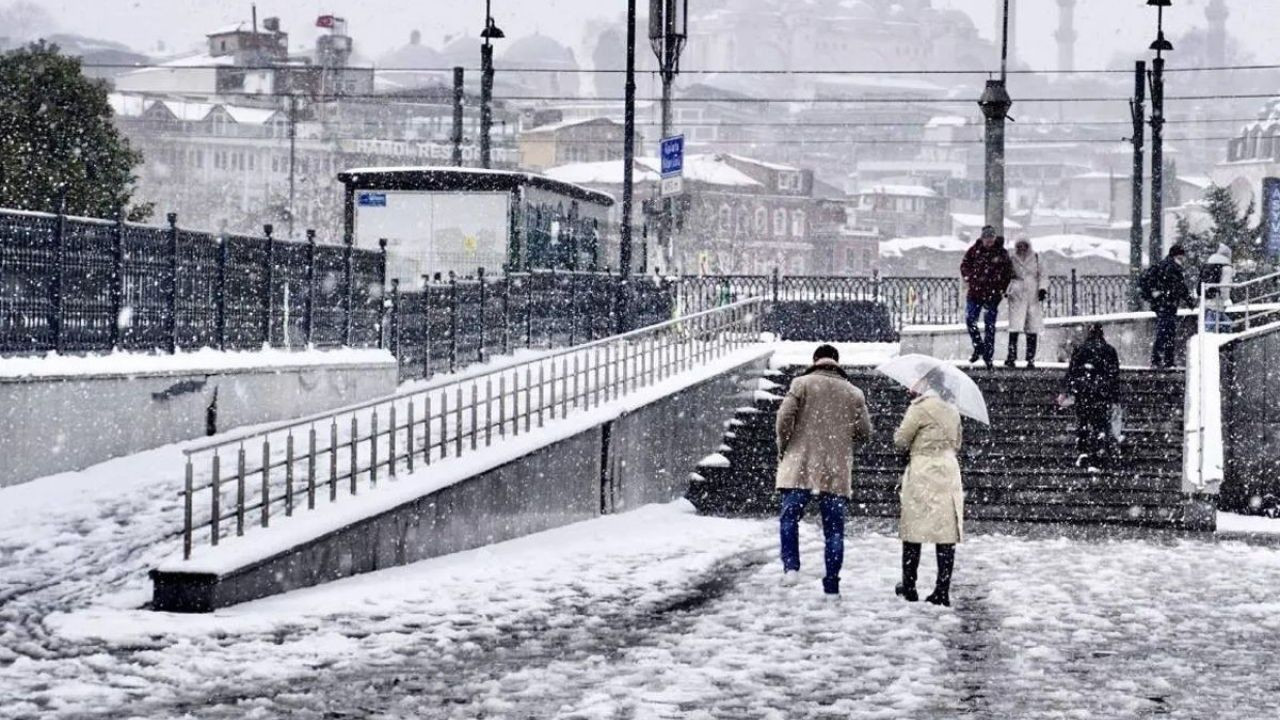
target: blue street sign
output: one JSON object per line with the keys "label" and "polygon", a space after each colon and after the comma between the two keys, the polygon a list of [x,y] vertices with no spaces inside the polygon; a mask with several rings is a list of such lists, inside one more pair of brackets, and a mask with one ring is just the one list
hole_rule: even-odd
{"label": "blue street sign", "polygon": [[1273,259],[1280,258],[1280,178],[1270,177],[1263,179],[1263,218],[1264,246],[1268,252],[1268,256]]}
{"label": "blue street sign", "polygon": [[386,207],[387,203],[387,197],[386,193],[362,192],[358,194],[358,205],[361,207]]}
{"label": "blue street sign", "polygon": [[660,154],[661,160],[661,176],[670,177],[682,174],[684,154],[684,135],[678,135],[661,140]]}

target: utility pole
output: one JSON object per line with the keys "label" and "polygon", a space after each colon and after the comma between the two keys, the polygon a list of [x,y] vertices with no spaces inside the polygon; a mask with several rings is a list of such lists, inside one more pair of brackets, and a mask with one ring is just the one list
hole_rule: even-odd
{"label": "utility pole", "polygon": [[1005,199],[1005,125],[1012,102],[1006,88],[1008,53],[1009,19],[1009,0],[1004,0],[1003,29],[1000,80],[988,80],[979,105],[985,118],[985,224],[994,227],[998,237],[1004,235]]}
{"label": "utility pole", "polygon": [[464,69],[456,66],[453,70],[454,85],[453,90],[452,158],[452,164],[456,167],[462,167],[462,150],[464,111]]}
{"label": "utility pole", "polygon": [[1158,37],[1149,47],[1157,53],[1152,62],[1151,89],[1152,107],[1151,123],[1152,131],[1152,181],[1151,222],[1149,258],[1154,265],[1164,253],[1163,230],[1163,176],[1164,170],[1163,159],[1164,95],[1164,63],[1163,52],[1173,50],[1173,46],[1163,35],[1163,9],[1172,5],[1171,0],[1148,0],[1147,5],[1158,7]]}
{"label": "utility pole", "polygon": [[495,24],[491,14],[491,0],[486,0],[486,24],[481,36],[485,39],[481,49],[481,66],[482,70],[481,85],[480,152],[481,156],[481,166],[486,169],[491,167],[492,96],[494,76],[492,39],[501,39],[506,36]]}
{"label": "utility pole", "polygon": [[[658,61],[662,84],[661,117],[661,140],[672,137],[672,114],[671,99],[674,80],[679,73],[679,61],[687,40],[688,12],[688,0],[650,0],[650,43]],[[672,227],[673,205],[671,198],[660,195],[657,222],[657,244],[665,254],[665,264],[672,267],[674,252],[670,245],[670,236]]]}
{"label": "utility pole", "polygon": [[295,176],[296,156],[296,136],[297,110],[296,95],[290,93],[289,98],[288,123],[289,153],[289,188],[288,211],[288,236],[290,240],[294,237],[295,217],[295,190],[296,180]]}
{"label": "utility pole", "polygon": [[1134,98],[1131,102],[1131,113],[1133,124],[1133,156],[1131,209],[1130,256],[1130,307],[1134,310],[1140,309],[1141,303],[1137,291],[1138,279],[1142,271],[1143,243],[1143,189],[1145,126],[1145,106],[1146,62],[1137,60],[1135,67],[1135,85]]}
{"label": "utility pole", "polygon": [[635,100],[636,0],[628,0],[627,9],[626,64],[624,117],[623,194],[620,229],[620,272],[624,280],[631,273],[632,249],[633,170],[635,153]]}

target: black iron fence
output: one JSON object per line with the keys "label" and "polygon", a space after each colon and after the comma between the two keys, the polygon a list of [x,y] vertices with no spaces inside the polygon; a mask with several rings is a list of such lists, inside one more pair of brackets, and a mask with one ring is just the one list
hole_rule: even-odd
{"label": "black iron fence", "polygon": [[[677,292],[678,306],[681,312],[694,312],[748,298],[759,297],[775,302],[808,301],[874,302],[885,306],[898,328],[908,325],[956,324],[963,321],[964,293],[962,280],[953,277],[809,276],[785,276],[775,273],[771,275],[695,276],[681,278]],[[1122,312],[1128,310],[1128,276],[1081,276],[1072,271],[1070,276],[1051,276],[1049,295],[1045,305],[1046,314],[1051,317]]]}
{"label": "black iron fence", "polygon": [[390,350],[399,359],[402,378],[424,378],[521,349],[568,347],[671,320],[674,314],[672,282],[643,276],[626,280],[612,273],[538,271],[489,277],[480,271],[475,277],[426,280],[408,292],[400,280],[391,280],[388,340]]}
{"label": "black iron fence", "polygon": [[320,245],[311,231],[305,244],[274,240],[267,225],[262,237],[212,234],[179,228],[173,213],[164,227],[35,213],[0,211],[0,354],[100,352],[122,350],[174,352],[209,347],[234,351],[265,347],[376,347],[381,341],[385,254],[345,245]]}
{"label": "black iron fence", "polygon": [[[750,298],[784,301],[857,301],[882,305],[895,325],[956,323],[962,320],[963,288],[958,278],[747,275],[670,278],[599,273],[539,271],[491,277],[416,279],[386,277],[386,252],[319,243],[311,230],[305,243],[275,240],[268,225],[260,238],[180,229],[174,214],[164,227],[30,212],[0,211],[0,354],[74,353],[119,350],[174,352],[209,347],[217,349],[387,347],[399,358],[403,377],[425,377],[519,349],[570,346]],[[1126,276],[1076,276],[1052,277],[1047,308],[1049,316],[1108,313],[1127,310],[1128,284]]]}

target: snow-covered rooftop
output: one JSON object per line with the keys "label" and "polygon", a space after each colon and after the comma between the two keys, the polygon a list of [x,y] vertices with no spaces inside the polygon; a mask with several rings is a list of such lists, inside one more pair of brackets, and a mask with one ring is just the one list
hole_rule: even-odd
{"label": "snow-covered rooftop", "polygon": [[[1039,252],[1055,253],[1071,259],[1094,257],[1127,264],[1129,251],[1128,240],[1115,240],[1084,235],[1067,234],[1039,237],[1030,239],[1033,249]],[[880,257],[900,257],[905,253],[921,249],[947,253],[964,253],[973,243],[949,235],[897,238],[880,242]]]}
{"label": "snow-covered rooftop", "polygon": [[[957,227],[964,228],[974,228],[979,229],[986,225],[986,221],[985,216],[979,214],[957,213],[951,213],[952,220]],[[1020,223],[1008,218],[1004,218],[1004,225],[1007,230],[1020,230],[1024,228]]]}
{"label": "snow-covered rooftop", "polygon": [[961,116],[935,116],[926,123],[926,128],[949,127],[963,127],[971,124],[968,118]]}
{"label": "snow-covered rooftop", "polygon": [[856,194],[861,195],[879,194],[888,195],[933,198],[939,197],[938,193],[932,189],[924,186],[908,185],[877,184],[860,189]]}
{"label": "snow-covered rooftop", "polygon": [[[685,157],[683,176],[687,181],[719,186],[746,187],[764,187],[759,182],[725,162],[723,156],[712,154],[694,154]],[[548,169],[545,173],[548,177],[565,182],[590,185],[618,185],[622,183],[623,165],[621,160],[570,164]],[[634,179],[638,181],[654,181],[658,179],[661,166],[659,159],[654,157],[636,158],[636,166],[639,173]]]}

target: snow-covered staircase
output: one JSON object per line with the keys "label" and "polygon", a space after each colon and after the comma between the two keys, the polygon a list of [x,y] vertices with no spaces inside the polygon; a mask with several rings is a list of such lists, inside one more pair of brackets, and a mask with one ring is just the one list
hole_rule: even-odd
{"label": "snow-covered staircase", "polygon": [[[961,462],[966,493],[966,516],[971,519],[1022,522],[1064,522],[1174,527],[1182,525],[1184,501],[1182,486],[1184,375],[1182,371],[1126,370],[1122,379],[1125,395],[1125,436],[1120,459],[1105,469],[1076,466],[1074,413],[1056,408],[1053,401],[1060,389],[1061,369],[1015,370],[970,370],[987,398],[992,418],[991,428],[966,420]],[[757,394],[753,406],[741,408],[727,424],[722,453],[704,462],[693,476],[688,497],[703,513],[733,515],[770,513],[777,505],[773,487],[776,464],[774,425],[777,408],[786,387],[804,368],[787,368],[769,379],[778,386]],[[897,486],[906,458],[892,447],[892,435],[909,402],[904,389],[868,368],[845,368],[853,380],[868,396],[875,430],[873,440],[861,449],[856,460],[851,515],[892,517],[898,514]]]}

